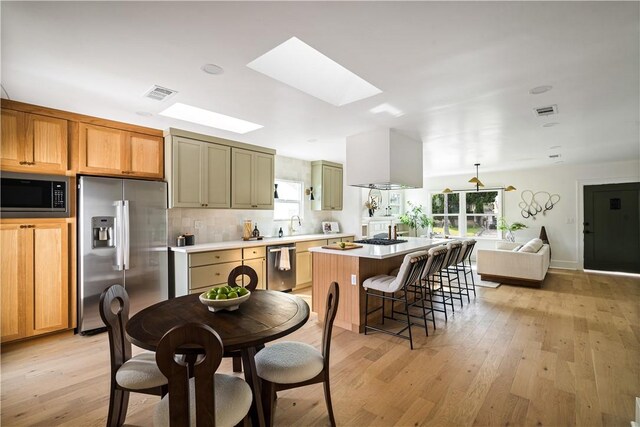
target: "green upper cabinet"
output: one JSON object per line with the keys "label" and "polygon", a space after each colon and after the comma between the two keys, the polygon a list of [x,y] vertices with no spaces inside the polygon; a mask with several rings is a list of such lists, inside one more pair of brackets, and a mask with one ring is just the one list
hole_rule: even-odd
{"label": "green upper cabinet", "polygon": [[324,161],[316,161],[312,163],[312,183],[314,198],[312,205],[313,210],[343,210],[343,168],[341,164]]}
{"label": "green upper cabinet", "polygon": [[166,151],[172,153],[171,165],[165,169],[172,172],[169,175],[170,190],[169,207],[195,207],[230,208],[230,147],[181,137],[173,137],[171,150]]}
{"label": "green upper cabinet", "polygon": [[169,208],[179,207],[190,208],[231,208],[254,209],[273,209],[274,167],[274,150],[219,138],[170,128],[165,134],[166,172],[169,185]]}
{"label": "green upper cabinet", "polygon": [[231,155],[232,160],[231,197],[231,207],[239,209],[268,209],[272,210],[274,206],[273,197],[275,176],[274,178],[274,155],[271,154],[233,147]]}

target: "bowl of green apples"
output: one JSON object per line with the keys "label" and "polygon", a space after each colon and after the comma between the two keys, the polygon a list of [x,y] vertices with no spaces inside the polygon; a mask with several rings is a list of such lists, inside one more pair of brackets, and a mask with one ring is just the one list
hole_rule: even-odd
{"label": "bowl of green apples", "polygon": [[215,287],[206,292],[202,293],[199,297],[201,303],[207,306],[209,311],[214,312],[225,310],[230,311],[237,310],[241,304],[249,299],[251,295],[251,292],[244,288],[239,286],[234,287],[226,286]]}

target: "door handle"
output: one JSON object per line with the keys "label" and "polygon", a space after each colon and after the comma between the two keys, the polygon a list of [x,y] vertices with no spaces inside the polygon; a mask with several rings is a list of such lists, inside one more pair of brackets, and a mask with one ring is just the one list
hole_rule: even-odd
{"label": "door handle", "polygon": [[[272,249],[268,252],[273,253],[279,252],[282,251],[280,250],[285,248],[279,248],[281,249]],[[288,247],[290,248],[286,248],[286,249],[290,250],[289,251],[297,249],[294,247]]]}
{"label": "door handle", "polygon": [[123,203],[124,231],[123,229],[124,240],[123,245],[124,249],[123,254],[123,266],[125,270],[129,270],[130,264],[130,225],[129,204],[129,200],[124,200]]}
{"label": "door handle", "polygon": [[123,225],[123,206],[124,202],[121,200],[115,201],[116,209],[116,218],[115,223],[116,231],[115,235],[116,257],[116,268],[118,272],[124,270],[123,251],[123,232],[124,234]]}
{"label": "door handle", "polygon": [[583,233],[586,234],[593,234],[588,230],[584,230]]}

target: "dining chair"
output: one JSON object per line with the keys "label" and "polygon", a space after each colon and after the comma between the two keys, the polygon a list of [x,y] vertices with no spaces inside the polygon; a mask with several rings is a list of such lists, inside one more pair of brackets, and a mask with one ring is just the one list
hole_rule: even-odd
{"label": "dining chair", "polygon": [[[256,290],[258,283],[258,276],[255,270],[248,266],[242,265],[234,268],[229,274],[227,282],[229,286],[236,287],[237,279],[242,275],[246,275],[249,279],[249,283],[244,287],[252,293]],[[223,357],[232,357],[232,366],[233,372],[242,372],[242,358],[239,350],[232,352],[226,352]],[[263,344],[257,350],[264,348]]]}
{"label": "dining chair", "polygon": [[123,426],[126,417],[130,392],[134,392],[153,395],[164,396],[167,392],[167,379],[158,368],[155,361],[155,354],[151,352],[144,352],[132,357],[132,346],[125,334],[125,327],[129,317],[129,297],[125,289],[120,285],[113,285],[103,291],[100,297],[99,312],[101,317],[107,328],[110,352],[111,372],[110,398],[107,427]]}
{"label": "dining chair", "polygon": [[263,408],[265,415],[265,422],[267,426],[273,426],[275,415],[276,392],[323,382],[325,399],[331,426],[336,425],[331,399],[330,388],[329,362],[332,330],[339,303],[339,284],[332,281],[327,296],[322,339],[322,351],[318,350],[308,344],[299,342],[281,342],[268,346],[255,355],[256,372],[262,381],[262,390]]}
{"label": "dining chair", "polygon": [[[434,274],[439,280],[442,286],[444,286],[449,294],[449,298],[446,300],[450,302],[451,311],[455,313],[455,307],[452,301],[455,299],[459,301],[462,308],[462,295],[456,269],[453,267],[457,261],[462,245],[461,241],[454,240],[446,244],[447,252],[444,262],[440,271]],[[453,275],[455,273],[455,278]]]}
{"label": "dining chair", "polygon": [[[241,422],[248,423],[247,417],[252,403],[252,393],[248,384],[239,377],[215,373],[221,362],[224,350],[220,336],[208,325],[196,323],[188,323],[173,328],[164,334],[157,347],[156,360],[161,371],[168,379],[168,392],[156,406],[153,417],[154,426],[182,427],[186,426],[209,427],[213,426],[224,427],[235,426]],[[196,360],[191,374],[187,365],[178,356],[185,346],[204,354]]]}
{"label": "dining chair", "polygon": [[[410,349],[413,349],[413,344],[411,326],[415,325],[410,318],[420,317],[423,319],[426,334],[428,337],[427,319],[425,307],[422,303],[422,315],[418,316],[410,313],[409,293],[421,288],[412,287],[413,284],[420,280],[428,255],[428,251],[416,251],[405,256],[396,276],[390,275],[377,275],[367,279],[362,283],[365,290],[365,323],[364,327],[365,335],[371,330],[388,334],[410,340]],[[381,310],[381,321],[383,325],[385,319],[395,319],[394,314],[404,315],[406,319],[406,326],[396,332],[391,330],[369,325],[368,321],[369,315]],[[369,297],[377,298],[382,300],[382,305],[369,311]],[[390,316],[386,316],[385,301],[391,301]],[[394,306],[399,301],[404,311],[397,311]],[[402,292],[400,296],[395,296],[396,292]],[[408,330],[408,335],[403,334]]]}

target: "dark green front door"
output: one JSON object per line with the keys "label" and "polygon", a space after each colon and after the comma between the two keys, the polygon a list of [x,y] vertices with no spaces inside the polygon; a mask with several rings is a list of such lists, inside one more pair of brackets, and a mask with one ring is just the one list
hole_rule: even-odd
{"label": "dark green front door", "polygon": [[584,186],[584,269],[626,272],[640,273],[640,183],[626,183],[588,186]]}

